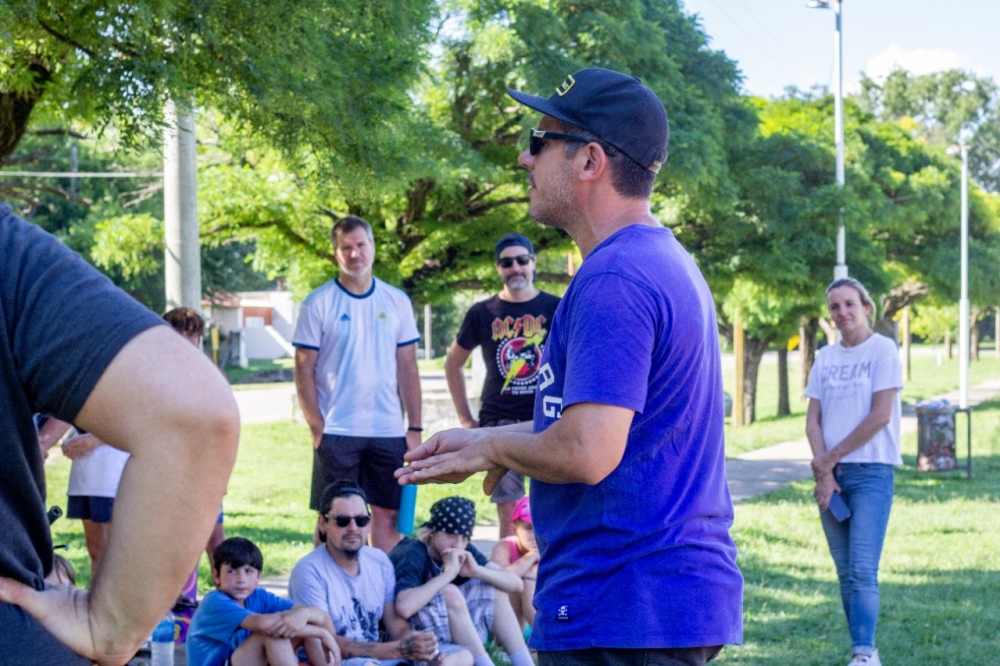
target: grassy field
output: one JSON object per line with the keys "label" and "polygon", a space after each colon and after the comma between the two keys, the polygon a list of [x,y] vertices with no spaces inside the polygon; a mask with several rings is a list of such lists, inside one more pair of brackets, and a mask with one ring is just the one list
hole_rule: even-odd
{"label": "grassy field", "polygon": [[[896,497],[880,574],[883,604],[878,643],[887,664],[996,664],[993,629],[1000,621],[1000,546],[994,525],[1000,490],[1000,400],[977,407],[973,416],[975,476],[970,482],[958,473],[930,475],[914,471],[915,436],[903,437],[904,465],[897,473]],[[745,666],[813,665],[847,663],[849,643],[833,570],[807,482],[737,505],[733,535],[739,548],[739,563],[746,579],[744,646],[727,648],[716,663]],[[306,427],[292,422],[245,425],[236,467],[225,502],[227,534],[249,537],[261,545],[265,558],[265,577],[287,572],[310,548],[315,515],[307,509],[311,459]],[[914,357],[913,379],[903,393],[908,402],[957,388],[957,361],[938,367],[933,357]],[[786,419],[764,419],[757,424],[726,433],[742,442],[770,443],[803,435],[802,403],[792,402],[798,413]],[[480,490],[481,476],[458,486],[426,486],[418,489],[417,524],[427,518],[429,506],[438,498],[458,493],[476,500],[481,522],[495,521],[495,510]],[[53,526],[54,541],[69,544],[68,554],[84,584],[90,579],[80,522],[62,519]],[[70,461],[56,455],[47,468],[51,503],[64,505]],[[763,366],[758,415],[773,413],[776,397],[776,366]],[[1000,376],[1000,363],[990,354],[970,368],[972,384]],[[210,588],[204,557],[201,566],[202,593]],[[164,510],[169,510],[171,498],[164,498]]]}
{"label": "grassy field", "polygon": [[[757,449],[773,443],[801,438],[805,433],[805,417],[806,401],[801,398],[800,363],[789,363],[790,407],[793,415],[777,418],[778,388],[778,365],[763,365],[759,371],[756,408],[757,421],[750,426],[734,427],[727,423],[726,432],[727,455],[734,455]],[[942,360],[941,366],[934,355],[914,354],[912,358],[911,378],[905,382],[902,397],[904,403],[912,404],[958,388],[959,384],[958,358]],[[1000,362],[991,349],[981,351],[980,360],[970,364],[969,379],[971,385],[1000,377]],[[732,369],[723,373],[724,388],[730,395],[734,394],[735,381]]]}
{"label": "grassy field", "polygon": [[[978,407],[974,415],[974,477],[970,482],[959,473],[931,474],[916,472],[913,455],[904,455],[905,465],[897,471],[895,500],[881,564],[880,583],[882,606],[877,643],[886,664],[997,664],[993,629],[1000,620],[1000,608],[995,601],[1000,591],[1000,556],[995,519],[1000,492],[1000,400]],[[717,663],[748,666],[823,665],[848,662],[850,645],[833,567],[811,495],[811,483],[801,484],[737,505],[733,535],[739,548],[739,563],[746,580],[744,604],[745,645],[726,649]],[[903,438],[903,452],[916,450],[915,434]]]}

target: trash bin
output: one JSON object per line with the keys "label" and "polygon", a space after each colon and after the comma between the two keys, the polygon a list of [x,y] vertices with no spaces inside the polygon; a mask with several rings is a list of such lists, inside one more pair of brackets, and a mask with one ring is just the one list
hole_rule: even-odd
{"label": "trash bin", "polygon": [[917,469],[921,471],[936,471],[953,470],[957,468],[956,449],[955,420],[956,409],[946,401],[935,401],[918,405],[916,411],[918,426],[918,446]]}

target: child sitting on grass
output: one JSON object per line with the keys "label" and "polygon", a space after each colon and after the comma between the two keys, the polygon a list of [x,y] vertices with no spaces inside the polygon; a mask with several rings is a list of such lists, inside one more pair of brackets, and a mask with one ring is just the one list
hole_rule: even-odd
{"label": "child sitting on grass", "polygon": [[225,539],[214,552],[212,576],[217,589],[206,595],[195,613],[187,640],[187,656],[189,666],[296,666],[299,662],[295,653],[299,647],[304,648],[307,657],[314,666],[340,664],[340,655],[330,617],[317,607],[296,605],[263,589],[257,588],[263,563],[261,551],[249,540],[239,537]]}

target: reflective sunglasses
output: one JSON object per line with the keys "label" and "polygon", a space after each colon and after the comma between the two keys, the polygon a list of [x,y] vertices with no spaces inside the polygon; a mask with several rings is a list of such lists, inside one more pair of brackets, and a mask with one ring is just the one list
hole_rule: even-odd
{"label": "reflective sunglasses", "polygon": [[572,141],[577,142],[589,143],[593,140],[577,136],[530,128],[529,133],[529,153],[532,157],[538,155],[548,140]]}
{"label": "reflective sunglasses", "polygon": [[336,515],[338,516],[327,515],[323,516],[328,520],[333,520],[339,528],[347,528],[353,519],[358,528],[363,528],[368,525],[371,519],[371,515],[350,516]]}
{"label": "reflective sunglasses", "polygon": [[512,267],[515,261],[516,261],[519,266],[525,266],[529,265],[534,256],[530,254],[522,254],[514,257],[505,257],[497,259],[497,265],[505,269]]}

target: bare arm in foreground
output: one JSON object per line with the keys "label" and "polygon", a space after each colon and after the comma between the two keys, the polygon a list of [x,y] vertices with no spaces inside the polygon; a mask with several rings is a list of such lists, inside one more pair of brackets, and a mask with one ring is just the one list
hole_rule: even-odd
{"label": "bare arm in foreground", "polygon": [[524,423],[496,428],[474,429],[452,429],[438,433],[405,457],[412,464],[395,472],[400,484],[449,483],[461,482],[476,472],[487,471],[483,491],[490,493],[508,468],[547,483],[599,483],[617,467],[623,456],[634,412],[628,408],[596,403],[577,403],[563,410],[561,418],[544,431],[533,434],[531,423]]}
{"label": "bare arm in foreground", "polygon": [[102,664],[121,664],[128,660],[174,601],[200,555],[215,520],[235,458],[239,434],[239,415],[229,387],[211,363],[180,336],[166,326],[156,326],[138,335],[118,353],[97,383],[77,417],[77,423],[103,441],[132,454],[121,478],[115,509],[115,526],[90,592],[67,586],[49,587],[42,593],[10,579],[0,579],[0,600],[21,606],[71,649]]}

